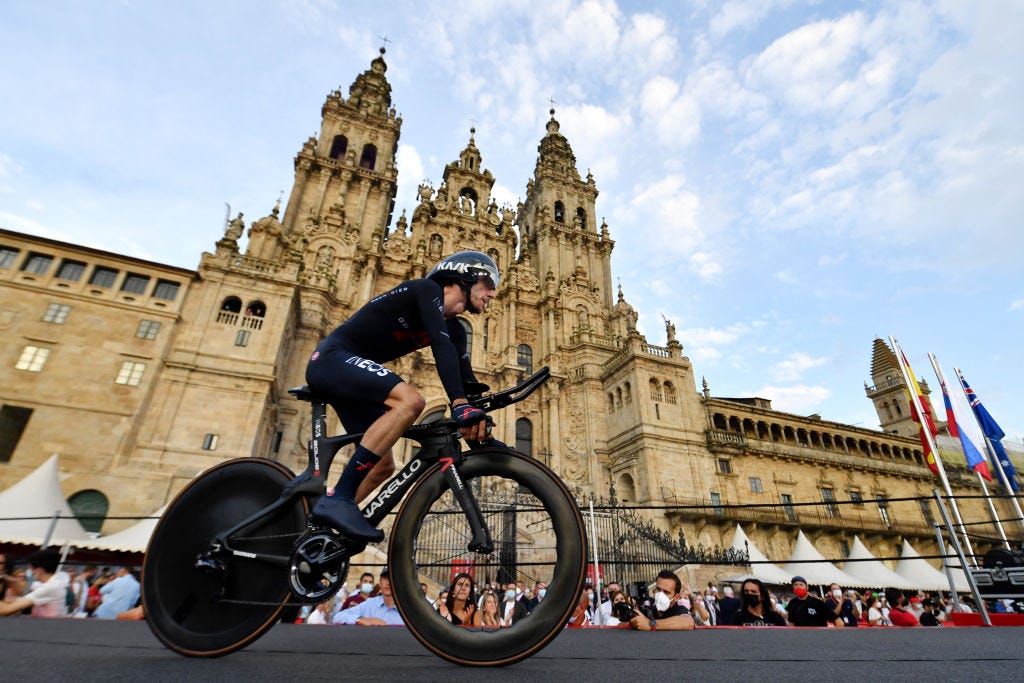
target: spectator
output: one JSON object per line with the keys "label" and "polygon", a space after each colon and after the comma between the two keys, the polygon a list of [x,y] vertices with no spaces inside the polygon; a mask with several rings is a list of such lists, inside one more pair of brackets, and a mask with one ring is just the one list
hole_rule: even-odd
{"label": "spectator", "polygon": [[[476,597],[472,578],[466,573],[457,573],[449,590],[449,594],[445,602],[439,605],[438,610],[442,617],[457,625],[471,625],[476,611]],[[525,612],[525,604],[521,607]]]}
{"label": "spectator", "polygon": [[[628,613],[632,619],[632,610],[628,606],[628,602],[625,594],[618,590],[615,590],[610,593],[608,603],[610,607],[610,614],[602,625],[607,626],[619,626],[621,622],[618,615],[624,616]],[[624,607],[617,607],[620,605]]]}
{"label": "spectator", "polygon": [[841,587],[835,583],[831,583],[829,593],[826,602],[827,607],[834,612],[839,614],[843,621],[845,627],[857,627],[860,616],[860,611],[857,607],[855,601],[859,601],[859,597],[854,590],[850,590],[844,595]]}
{"label": "spectator", "polygon": [[540,581],[535,584],[535,591],[532,599],[527,602],[527,610],[530,614],[543,600],[547,591],[547,583]]}
{"label": "spectator", "polygon": [[933,598],[927,597],[922,601],[923,611],[919,619],[920,626],[941,627],[944,620],[945,622],[945,614]]}
{"label": "spectator", "polygon": [[378,587],[379,595],[365,599],[357,605],[338,613],[331,622],[337,624],[351,624],[365,626],[404,625],[404,623],[394,601],[387,569],[381,571]]}
{"label": "spectator", "polygon": [[607,600],[601,603],[599,619],[602,625],[608,625],[608,621],[612,614],[613,604],[611,600],[612,593],[621,592],[620,584],[616,581],[611,581],[606,585],[607,593]]}
{"label": "spectator", "polygon": [[906,597],[899,589],[893,588],[885,588],[886,599],[890,606],[889,618],[893,626],[908,627],[920,626],[917,618],[906,608]]}
{"label": "spectator", "polygon": [[46,617],[57,617],[66,616],[66,601],[68,586],[66,574],[57,571],[60,561],[60,553],[54,548],[45,548],[30,554],[27,559],[29,568],[28,574],[33,576],[34,581],[30,590],[22,596],[7,599],[0,603],[0,616],[13,615],[31,608],[31,616]]}
{"label": "spectator", "polygon": [[88,616],[87,604],[89,593],[93,580],[96,575],[96,570],[95,566],[89,565],[82,570],[77,578],[73,589],[76,597],[76,604],[71,613],[75,617],[82,618]]}
{"label": "spectator", "polygon": [[877,594],[871,594],[868,600],[867,623],[872,626],[881,626],[890,625],[882,610],[882,600]]}
{"label": "spectator", "polygon": [[504,595],[504,600],[501,605],[500,610],[501,618],[503,626],[509,626],[528,616],[527,606],[520,601],[516,601],[516,589],[515,584],[509,583],[506,587]]}
{"label": "spectator", "polygon": [[644,631],[667,630],[692,630],[695,626],[694,620],[686,609],[678,604],[681,590],[681,582],[678,576],[669,569],[660,571],[656,578],[654,596],[655,610],[653,615],[649,617],[637,611],[630,623],[634,629]]}
{"label": "spectator", "polygon": [[353,592],[341,605],[339,612],[362,603],[369,598],[378,595],[374,582],[374,574],[365,571],[360,578],[359,590]]}
{"label": "spectator", "polygon": [[741,587],[741,606],[734,615],[730,624],[736,626],[759,627],[786,626],[786,621],[784,617],[773,609],[770,596],[766,586],[758,579],[753,578],[745,580]]}
{"label": "spectator", "polygon": [[819,598],[809,594],[807,581],[801,576],[797,576],[792,579],[791,584],[795,597],[787,604],[788,618],[791,625],[806,627],[821,627],[826,626],[830,623],[839,628],[844,626],[843,619],[835,611],[831,609]]}
{"label": "spectator", "polygon": [[100,590],[103,597],[102,601],[95,611],[94,617],[104,619],[116,619],[119,614],[133,608],[139,600],[140,594],[140,585],[133,572],[125,567],[118,569],[116,577],[104,585]]}
{"label": "spectator", "polygon": [[317,624],[322,625],[327,623],[330,610],[330,602],[329,601],[318,604],[312,611],[307,618],[305,623],[310,624]]}
{"label": "spectator", "polygon": [[25,577],[17,575],[20,573],[16,570],[13,558],[0,554],[0,594],[0,600],[17,598],[25,594],[27,586]]}
{"label": "spectator", "polygon": [[428,587],[426,583],[421,582],[420,585],[423,596],[432,607],[436,607],[435,601],[431,600],[429,597]]}
{"label": "spectator", "polygon": [[731,624],[734,616],[741,606],[741,601],[734,596],[734,592],[732,586],[724,586],[722,590],[722,598],[718,600],[719,612],[719,623],[724,624]]}
{"label": "spectator", "polygon": [[[698,626],[708,626],[713,625],[712,620],[711,613],[705,602],[704,596],[699,593],[691,593],[688,598],[681,599],[680,604],[690,611],[690,615]],[[688,587],[684,584],[683,590],[684,594],[688,592]]]}
{"label": "spectator", "polygon": [[488,592],[483,596],[480,610],[475,614],[473,622],[474,626],[493,627],[501,627],[502,623],[499,611],[499,607],[497,598],[494,593]]}
{"label": "spectator", "polygon": [[570,628],[584,627],[592,625],[591,599],[591,595],[584,591],[581,595],[577,606],[567,625]]}

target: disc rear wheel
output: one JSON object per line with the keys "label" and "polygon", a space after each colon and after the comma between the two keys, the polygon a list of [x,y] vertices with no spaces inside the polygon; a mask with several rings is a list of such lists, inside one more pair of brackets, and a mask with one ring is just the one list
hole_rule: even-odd
{"label": "disc rear wheel", "polygon": [[[279,564],[237,555],[211,552],[211,540],[277,500],[292,475],[282,464],[267,460],[246,458],[228,461],[206,471],[182,490],[157,524],[145,556],[142,574],[142,597],[146,619],[155,635],[172,650],[188,656],[210,657],[223,655],[244,647],[268,630],[277,620],[290,595],[287,562]],[[227,541],[240,552],[289,558],[294,543],[306,527],[306,504],[298,498],[233,534]],[[196,564],[201,555],[204,559],[201,567]]]}

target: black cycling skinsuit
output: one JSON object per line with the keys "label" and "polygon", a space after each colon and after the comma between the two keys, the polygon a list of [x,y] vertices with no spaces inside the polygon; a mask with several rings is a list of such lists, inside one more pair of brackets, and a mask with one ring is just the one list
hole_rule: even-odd
{"label": "black cycling skinsuit", "polygon": [[431,346],[439,376],[450,402],[465,397],[463,382],[476,382],[470,363],[465,330],[455,318],[445,319],[442,314],[444,292],[441,285],[429,278],[405,282],[368,302],[317,346],[307,366],[306,380],[311,389],[327,397],[348,433],[362,432],[385,412],[384,402],[393,388],[404,380],[380,364],[394,360],[420,348]]}

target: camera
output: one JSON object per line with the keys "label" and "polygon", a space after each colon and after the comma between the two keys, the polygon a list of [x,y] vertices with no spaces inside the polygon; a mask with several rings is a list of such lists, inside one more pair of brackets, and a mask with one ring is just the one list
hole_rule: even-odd
{"label": "camera", "polygon": [[624,602],[614,603],[612,607],[612,614],[621,622],[629,622],[635,615],[635,613],[628,603]]}

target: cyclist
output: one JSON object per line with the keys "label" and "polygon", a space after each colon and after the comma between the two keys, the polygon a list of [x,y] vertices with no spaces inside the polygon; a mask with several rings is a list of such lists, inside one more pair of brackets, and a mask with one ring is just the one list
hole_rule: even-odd
{"label": "cyclist", "polygon": [[465,331],[455,316],[466,311],[479,315],[495,295],[499,280],[499,269],[490,257],[478,251],[461,251],[442,260],[422,279],[407,281],[368,302],[319,344],[307,364],[306,380],[311,389],[327,398],[348,433],[365,432],[335,486],[319,499],[313,510],[313,520],[327,524],[357,540],[380,542],[385,534],[368,523],[356,505],[395,471],[391,448],[423,411],[426,401],[416,389],[381,364],[430,345],[439,375],[464,439],[482,441],[490,438],[486,413],[468,404],[463,383],[476,381],[469,360]]}

